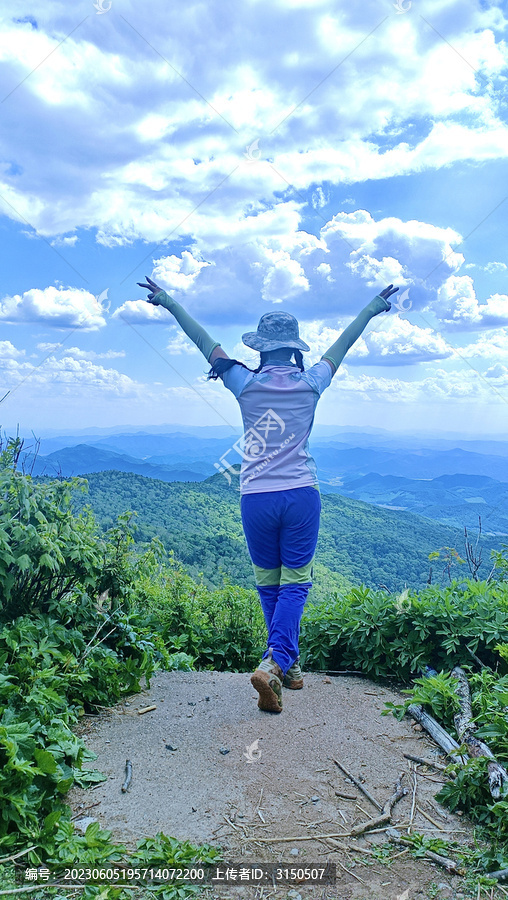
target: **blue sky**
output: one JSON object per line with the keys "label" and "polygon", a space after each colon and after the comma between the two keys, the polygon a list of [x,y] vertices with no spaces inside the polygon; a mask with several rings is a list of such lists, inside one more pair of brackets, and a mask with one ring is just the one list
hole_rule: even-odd
{"label": "blue sky", "polygon": [[239,426],[237,403],[219,384],[205,381],[206,362],[178,330],[169,314],[146,303],[137,284],[147,272],[202,322],[229,354],[257,366],[258,357],[239,340],[268,310],[287,310],[299,318],[301,334],[312,348],[305,361],[315,363],[359,310],[390,281],[400,286],[401,304],[373,320],[349,354],[317,408],[317,423],[508,437],[508,259],[506,241],[508,212],[507,19],[502,5],[467,0],[366,0],[360,4],[322,0],[247,0],[243,3],[189,1],[172,14],[161,0],[83,0],[70,4],[54,0],[16,1],[3,9],[1,35],[0,235],[4,260],[0,299],[0,424],[6,429],[59,429],[171,423]]}

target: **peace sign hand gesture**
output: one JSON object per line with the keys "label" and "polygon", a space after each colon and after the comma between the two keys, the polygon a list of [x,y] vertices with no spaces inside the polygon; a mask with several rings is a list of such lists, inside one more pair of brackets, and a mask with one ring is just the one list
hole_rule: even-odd
{"label": "peace sign hand gesture", "polygon": [[156,306],[161,305],[157,302],[154,302],[154,298],[158,292],[165,290],[159,286],[152,280],[147,276],[145,277],[147,284],[137,283],[141,288],[148,289],[149,293],[146,300]]}
{"label": "peace sign hand gesture", "polygon": [[396,293],[399,289],[398,287],[394,288],[392,283],[388,286],[379,293],[379,296],[383,298],[389,305],[386,311],[387,311],[391,308],[391,304],[389,303],[388,299],[392,294]]}

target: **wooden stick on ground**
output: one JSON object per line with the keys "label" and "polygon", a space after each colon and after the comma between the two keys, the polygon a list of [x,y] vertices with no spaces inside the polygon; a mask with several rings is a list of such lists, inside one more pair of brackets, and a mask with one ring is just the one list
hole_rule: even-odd
{"label": "wooden stick on ground", "polygon": [[503,869],[488,873],[487,877],[495,879],[499,881],[504,881],[508,880],[508,869]]}
{"label": "wooden stick on ground", "polygon": [[[455,874],[463,874],[463,872],[455,861],[435,853],[431,851],[427,850],[424,855],[427,858],[446,869],[446,871]],[[411,839],[407,836],[401,835],[393,828],[387,828],[386,833],[390,841],[400,846],[406,843]],[[492,875],[488,877],[493,877]]]}
{"label": "wooden stick on ground", "polygon": [[447,755],[463,764],[469,760],[467,754],[459,754],[460,746],[442,727],[434,718],[424,711],[420,705],[412,704],[407,708],[407,713],[419,723],[428,733]]}
{"label": "wooden stick on ground", "polygon": [[383,812],[383,808],[377,801],[362,784],[359,780],[352,775],[339,761],[334,758],[333,757],[333,761],[341,770],[355,785],[357,787],[379,812]]}
{"label": "wooden stick on ground", "polygon": [[407,790],[402,787],[402,780],[405,773],[401,773],[398,778],[395,786],[395,790],[392,796],[388,799],[384,805],[380,816],[360,825],[356,826],[351,829],[350,836],[356,837],[374,828],[378,828],[391,822],[391,816],[394,805],[403,797],[407,794]]}
{"label": "wooden stick on ground", "polygon": [[442,771],[446,770],[446,766],[440,763],[435,762],[429,759],[413,755],[414,754],[404,753],[403,756],[407,759],[422,765],[425,765],[436,769]]}
{"label": "wooden stick on ground", "polygon": [[508,774],[504,768],[496,759],[489,746],[475,736],[476,727],[473,722],[470,690],[468,681],[465,672],[459,667],[455,667],[451,673],[457,680],[455,691],[459,699],[460,705],[460,710],[454,717],[454,723],[461,741],[465,743],[472,757],[485,757],[489,759],[488,770],[489,789],[493,799],[498,800],[508,784]]}
{"label": "wooden stick on ground", "polygon": [[417,789],[417,778],[416,767],[414,764],[411,768],[411,772],[413,781],[412,800],[411,808],[409,825],[407,831],[408,834],[410,834],[412,829],[413,822],[415,814],[416,805]]}

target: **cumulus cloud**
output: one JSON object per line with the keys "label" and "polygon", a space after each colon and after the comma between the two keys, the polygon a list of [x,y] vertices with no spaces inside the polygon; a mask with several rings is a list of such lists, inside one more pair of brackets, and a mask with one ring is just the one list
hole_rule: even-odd
{"label": "cumulus cloud", "polygon": [[493,329],[480,335],[477,340],[472,341],[460,350],[462,356],[469,358],[477,357],[481,358],[490,359],[495,358],[508,359],[508,332],[505,328],[497,330]]}
{"label": "cumulus cloud", "polygon": [[188,354],[197,354],[200,352],[196,346],[192,343],[178,327],[172,325],[170,339],[165,348],[175,355]]}
{"label": "cumulus cloud", "polygon": [[0,341],[0,360],[13,359],[19,358],[19,357],[24,355],[25,351],[23,350],[18,350],[10,341],[6,340],[7,341]]}
{"label": "cumulus cloud", "polygon": [[[505,157],[508,131],[497,109],[496,88],[506,65],[505,16],[499,7],[427,0],[425,11],[435,29],[423,27],[419,17],[388,15],[380,32],[368,37],[381,18],[375,0],[351,6],[260,1],[253,6],[240,4],[228,12],[227,25],[217,2],[204,6],[192,0],[176,19],[168,16],[163,3],[152,3],[149,13],[133,0],[125,0],[120,17],[112,9],[105,28],[77,27],[73,7],[60,0],[37,1],[34,22],[5,15],[1,72],[8,96],[3,106],[2,158],[11,162],[0,179],[0,191],[14,220],[27,221],[41,234],[71,244],[75,227],[96,229],[98,241],[109,247],[140,239],[160,241],[177,232],[199,237],[203,248],[231,243],[237,229],[243,240],[259,227],[258,213],[280,204],[289,182],[301,191],[312,187],[314,208],[320,209],[326,197],[325,183],[352,183],[433,169],[463,159],[478,161]],[[17,128],[20,119],[30,121],[38,142],[19,142]],[[245,158],[245,147],[259,142],[258,163]],[[64,52],[53,53],[55,42],[67,37]],[[252,208],[252,197],[264,198],[257,211]],[[235,37],[224,44],[225,29]],[[148,39],[158,52],[147,52]],[[337,67],[338,46],[344,61]],[[33,60],[45,60],[34,71]]]}
{"label": "cumulus cloud", "polygon": [[109,350],[102,352],[98,352],[91,350],[86,351],[76,347],[66,347],[62,344],[47,342],[42,342],[37,344],[37,349],[44,353],[51,353],[60,349],[65,352],[66,356],[71,356],[78,359],[84,359],[89,360],[122,358],[126,356],[125,351],[119,351]]}
{"label": "cumulus cloud", "polygon": [[495,365],[488,368],[485,373],[485,377],[492,380],[496,387],[508,387],[508,368],[498,363]]}
{"label": "cumulus cloud", "polygon": [[[453,351],[440,334],[436,334],[431,328],[422,328],[397,315],[388,318],[383,315],[383,322],[379,322],[380,317],[376,317],[367,327],[363,334],[347,353],[345,360],[348,366],[383,365],[397,366],[404,365],[412,365],[437,359],[444,359],[453,355]],[[345,321],[336,329],[328,327],[321,322],[301,323],[300,329],[302,336],[312,349],[308,356],[310,364],[317,362],[337,339],[348,323]]]}
{"label": "cumulus cloud", "polygon": [[207,261],[195,258],[190,251],[184,250],[180,257],[173,255],[166,257],[162,257],[154,261],[153,274],[153,280],[162,287],[169,293],[176,291],[185,292],[192,288],[202,269],[211,264]]}
{"label": "cumulus cloud", "polygon": [[25,322],[38,323],[59,328],[72,328],[87,331],[97,330],[106,324],[102,309],[94,295],[83,289],[64,289],[51,286],[44,289],[33,288],[20,295],[8,296],[0,301],[0,320],[12,324]]}
{"label": "cumulus cloud", "polygon": [[379,401],[391,403],[424,404],[429,402],[470,404],[472,409],[475,404],[502,403],[503,399],[498,390],[504,383],[505,375],[496,369],[488,382],[482,378],[474,370],[466,369],[446,370],[438,367],[430,376],[414,381],[406,381],[399,378],[376,377],[364,374],[356,376],[351,373],[347,365],[343,365],[338,370],[329,389],[339,399],[341,395],[347,395],[346,399],[350,398],[368,403]]}
{"label": "cumulus cloud", "polygon": [[141,325],[159,323],[169,324],[171,320],[168,311],[164,308],[160,306],[155,306],[145,300],[138,300],[134,301],[127,301],[118,308],[112,315],[112,319],[120,319],[128,323]]}
{"label": "cumulus cloud", "polygon": [[456,275],[449,277],[439,289],[435,311],[442,323],[450,329],[463,330],[468,330],[495,326],[508,323],[508,295],[494,294],[483,303],[479,303],[473,281],[470,275]]}
{"label": "cumulus cloud", "polygon": [[83,396],[81,390],[88,392],[91,387],[103,398],[141,397],[147,388],[116,369],[106,368],[91,361],[68,355],[62,357],[50,356],[40,365],[36,366],[24,361],[11,360],[11,364],[4,380],[7,388],[11,390],[14,397],[21,399],[23,390],[31,396],[36,392],[42,391],[41,397],[54,385],[62,396],[74,396],[78,399]]}
{"label": "cumulus cloud", "polygon": [[[252,316],[266,311],[266,304],[284,304],[289,311],[303,318],[308,314],[309,298],[312,298],[312,312],[335,323],[338,314],[357,314],[376,292],[391,282],[403,287],[408,284],[412,312],[421,311],[436,302],[437,291],[464,263],[464,256],[453,249],[453,245],[462,241],[461,235],[453,229],[439,227],[427,222],[388,217],[377,220],[366,210],[360,209],[350,213],[340,212],[326,222],[317,236],[295,226],[269,240],[257,236],[246,242],[208,251],[210,265],[200,268],[186,297],[189,310],[198,317],[214,322],[234,314],[239,325],[251,320]],[[172,257],[172,266],[177,267],[176,257]]]}

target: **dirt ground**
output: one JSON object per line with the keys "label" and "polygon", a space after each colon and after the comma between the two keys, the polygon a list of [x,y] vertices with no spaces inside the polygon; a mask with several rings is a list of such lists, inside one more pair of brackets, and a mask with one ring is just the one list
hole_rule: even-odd
{"label": "dirt ground", "polygon": [[[400,723],[392,716],[380,716],[386,701],[401,702],[401,696],[364,678],[307,674],[303,691],[284,690],[284,708],[280,715],[261,712],[247,673],[198,672],[157,673],[149,689],[101,716],[83,720],[82,737],[98,757],[94,764],[108,779],[92,790],[73,789],[68,798],[75,812],[93,818],[132,848],[139,839],[160,832],[198,844],[207,842],[221,848],[228,863],[235,868],[270,862],[298,868],[321,867],[329,860],[337,865],[337,886],[290,884],[264,887],[225,885],[208,889],[208,897],[272,897],[293,900],[419,900],[469,897],[462,879],[429,862],[416,860],[404,851],[388,864],[378,858],[378,850],[387,840],[385,832],[370,833],[355,840],[347,832],[380,813],[336,765],[335,759],[364,784],[381,806],[392,795],[397,778],[402,771],[408,793],[394,808],[392,821],[404,834],[409,824],[417,785],[412,831],[469,844],[473,830],[464,817],[452,815],[433,799],[443,783],[443,774],[422,765],[415,769],[404,753],[444,762],[433,742],[406,719]],[[121,791],[127,758],[132,762],[132,781],[127,793]],[[140,716],[138,709],[154,704],[157,708]]]}

